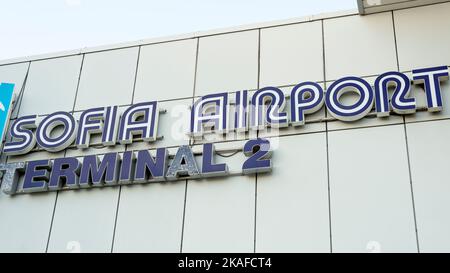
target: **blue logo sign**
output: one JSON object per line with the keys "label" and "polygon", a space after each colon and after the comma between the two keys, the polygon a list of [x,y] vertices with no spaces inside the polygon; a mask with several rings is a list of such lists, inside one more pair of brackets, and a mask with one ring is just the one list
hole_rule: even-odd
{"label": "blue logo sign", "polygon": [[4,140],[4,134],[7,129],[9,118],[10,111],[13,99],[14,85],[15,84],[7,83],[1,83],[0,86],[0,140]]}

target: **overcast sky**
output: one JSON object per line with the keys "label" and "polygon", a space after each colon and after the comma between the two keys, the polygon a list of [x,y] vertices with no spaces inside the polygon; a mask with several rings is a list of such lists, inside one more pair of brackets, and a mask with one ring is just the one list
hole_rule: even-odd
{"label": "overcast sky", "polygon": [[291,18],[341,10],[356,9],[356,0],[158,0],[24,0],[0,0],[0,59],[4,59],[80,48],[171,35],[218,28],[236,26],[244,24]]}

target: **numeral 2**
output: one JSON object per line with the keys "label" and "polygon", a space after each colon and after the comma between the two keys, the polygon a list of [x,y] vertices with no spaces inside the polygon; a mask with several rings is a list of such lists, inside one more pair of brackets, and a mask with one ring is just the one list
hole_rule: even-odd
{"label": "numeral 2", "polygon": [[271,159],[272,152],[270,149],[270,143],[268,139],[256,138],[258,139],[253,139],[246,142],[243,149],[244,154],[249,157],[243,164],[242,168],[242,172],[245,174],[256,173],[267,172],[271,171],[272,167],[272,163]]}

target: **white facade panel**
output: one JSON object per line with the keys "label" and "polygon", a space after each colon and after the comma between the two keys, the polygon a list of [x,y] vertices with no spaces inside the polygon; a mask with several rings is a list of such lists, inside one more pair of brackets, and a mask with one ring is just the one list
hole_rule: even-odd
{"label": "white facade panel", "polygon": [[48,193],[28,195],[12,196],[0,193],[0,231],[2,235],[0,238],[0,252],[39,252],[41,253],[46,251],[47,244],[55,201],[56,193]]}
{"label": "white facade panel", "polygon": [[450,27],[450,19],[449,15],[450,9],[450,3],[445,3],[434,5],[421,7],[396,11],[394,11],[394,18],[395,22],[399,62],[401,71],[409,71],[413,69],[436,66],[450,65],[450,53],[447,46],[450,42],[450,38],[447,34]]}
{"label": "white facade panel", "polygon": [[[254,252],[255,192],[255,178],[252,174],[251,176],[238,176],[219,178],[215,178],[196,180],[188,180],[187,186],[183,237],[182,246],[182,252]],[[215,157],[217,163],[227,162],[229,166],[230,172],[234,173],[239,170],[246,157],[241,154],[237,154],[230,157],[222,158],[218,156]],[[216,145],[216,149],[224,148],[224,146]]]}
{"label": "white facade panel", "polygon": [[326,81],[333,80],[346,76],[370,76],[393,70],[397,70],[394,35],[394,32],[391,13],[387,12],[366,16],[350,16],[339,18],[324,20],[324,40]]}
{"label": "white facade panel", "polygon": [[121,191],[114,245],[113,252],[180,252],[183,220],[186,181],[177,181],[175,182],[168,182],[128,186],[123,186]]}
{"label": "white facade panel", "polygon": [[93,53],[86,54],[84,60],[80,78],[79,88],[76,99],[75,110],[84,110],[95,107],[114,105],[126,105],[131,103],[135,79],[139,47],[132,47],[130,48],[122,49]]}
{"label": "white facade panel", "polygon": [[279,137],[278,147],[274,147],[273,164],[274,164],[272,173],[258,175],[257,179],[256,252],[330,252],[330,240],[328,194],[328,180],[326,171],[327,167],[326,140],[325,132],[298,136]]}
{"label": "white facade panel", "polygon": [[226,92],[232,92],[240,90],[257,89],[258,69],[258,54],[259,34],[258,30],[254,30],[204,37],[199,39],[198,59],[196,81],[195,96],[200,96],[213,93]]}
{"label": "white facade panel", "polygon": [[404,129],[403,125],[339,131],[329,133],[329,164],[331,211],[331,223],[333,252],[369,252],[373,251],[392,252],[417,252],[414,216],[406,149]]}
{"label": "white facade panel", "polygon": [[115,220],[119,191],[119,187],[107,187],[103,188],[99,188],[63,191],[58,193],[53,222],[49,241],[48,252],[71,252],[75,251],[86,252],[111,252]]}
{"label": "white facade panel", "polygon": [[253,252],[254,248],[255,177],[237,176],[236,177],[220,178],[214,178],[206,180],[202,180],[188,181],[187,190],[183,243],[182,252]]}
{"label": "white facade panel", "polygon": [[[45,60],[32,62],[30,66],[29,73],[19,111],[20,116],[35,114],[40,115],[49,114],[58,111],[72,111],[74,106],[73,101],[74,101],[77,88],[79,74],[81,66],[82,56],[78,55],[75,56],[65,57]],[[50,96],[53,99],[49,100]]]}
{"label": "white facade panel", "polygon": [[450,120],[444,120],[442,121],[424,122],[407,124],[407,132],[410,155],[412,180],[414,195],[420,252],[450,252],[450,238],[449,234],[450,226],[450,217],[448,213],[450,186],[448,179],[449,173],[448,163],[450,155],[450,145],[447,143],[450,136]]}
{"label": "white facade panel", "polygon": [[193,96],[197,43],[197,39],[189,39],[180,41],[144,46],[141,47],[137,74],[136,85],[133,103],[157,100],[164,100],[185,98]]}
{"label": "white facade panel", "polygon": [[322,25],[321,21],[316,21],[311,23],[306,23],[277,27],[265,29],[261,30],[261,55],[260,60],[261,64],[260,73],[260,87],[267,86],[276,86],[291,85],[299,83],[303,81],[324,81],[323,69]]}

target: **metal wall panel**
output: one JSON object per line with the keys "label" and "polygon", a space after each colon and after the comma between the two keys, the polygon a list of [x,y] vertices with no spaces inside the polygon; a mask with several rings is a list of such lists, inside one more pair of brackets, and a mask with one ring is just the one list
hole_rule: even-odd
{"label": "metal wall panel", "polygon": [[137,47],[122,49],[99,52],[86,54],[84,58],[83,66],[80,78],[79,88],[76,99],[75,110],[84,110],[95,107],[114,105],[127,105],[132,102],[132,98],[134,86],[139,48]]}
{"label": "metal wall panel", "polygon": [[423,122],[407,124],[407,132],[411,164],[412,181],[414,192],[415,208],[417,219],[417,223],[420,252],[450,252],[450,217],[448,211],[450,204],[450,184],[448,178],[450,174],[448,164],[450,157],[450,146],[448,142],[450,135],[450,120],[442,120],[444,121]]}
{"label": "metal wall panel", "polygon": [[372,128],[337,131],[329,133],[329,164],[331,211],[331,223],[333,252],[367,252],[372,251],[395,252],[417,252],[415,225],[404,129],[403,125],[395,125]]}
{"label": "metal wall panel", "polygon": [[299,136],[282,137],[277,140],[273,140],[274,151],[273,156],[273,169],[272,173],[258,175],[257,181],[256,252],[330,252],[330,246],[328,188],[326,139],[325,133],[319,133]]}

